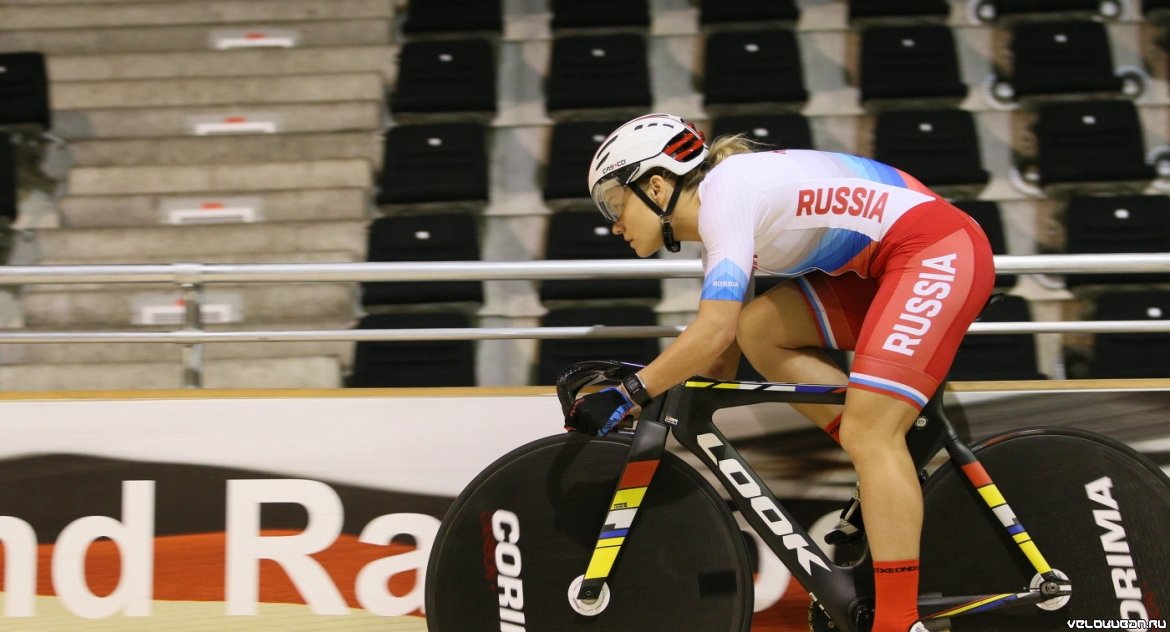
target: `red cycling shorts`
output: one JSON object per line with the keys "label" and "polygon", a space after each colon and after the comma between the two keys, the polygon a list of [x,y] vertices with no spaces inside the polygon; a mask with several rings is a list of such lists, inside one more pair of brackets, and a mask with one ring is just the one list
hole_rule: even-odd
{"label": "red cycling shorts", "polygon": [[994,284],[994,265],[988,239],[976,223],[964,212],[941,200],[921,204],[898,220],[881,242],[870,267],[871,279],[850,273],[834,276],[818,272],[795,279],[796,286],[802,290],[825,347],[855,351],[848,386],[889,395],[921,409],[946,376],[966,330],[986,304]]}

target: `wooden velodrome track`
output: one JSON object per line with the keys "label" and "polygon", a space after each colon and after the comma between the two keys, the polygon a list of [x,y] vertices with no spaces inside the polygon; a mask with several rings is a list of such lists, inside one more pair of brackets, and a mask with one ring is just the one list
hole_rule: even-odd
{"label": "wooden velodrome track", "polygon": [[[1148,379],[1140,380],[1064,380],[1013,382],[960,382],[949,385],[951,393],[1028,394],[1024,397],[990,399],[975,406],[973,434],[983,436],[1027,424],[1044,423],[1090,428],[1129,443],[1170,439],[1170,379]],[[285,631],[384,630],[399,632],[426,632],[426,622],[421,616],[380,617],[356,609],[346,616],[318,616],[302,604],[262,604],[256,617],[227,616],[222,602],[179,602],[155,601],[149,618],[117,617],[86,621],[66,611],[55,597],[37,598],[36,617],[5,620],[0,628],[18,630],[172,630],[179,631],[272,629]],[[374,397],[417,395],[548,395],[552,389],[545,387],[504,388],[292,390],[213,390],[107,391],[0,393],[0,401],[60,400],[225,398]],[[745,442],[746,451],[759,455],[784,456],[801,460],[795,453],[804,442],[784,442],[785,448],[772,448],[767,436]],[[1163,468],[1170,464],[1170,449],[1152,456]],[[1075,401],[1093,393],[1093,407],[1081,406]]]}

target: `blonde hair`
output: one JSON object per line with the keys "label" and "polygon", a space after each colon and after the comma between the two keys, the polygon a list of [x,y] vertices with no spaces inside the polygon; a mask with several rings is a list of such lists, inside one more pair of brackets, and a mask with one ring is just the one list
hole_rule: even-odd
{"label": "blonde hair", "polygon": [[708,155],[705,162],[709,164],[708,168],[713,167],[732,155],[755,152],[763,148],[763,144],[753,140],[742,133],[729,136],[720,136],[711,143]]}

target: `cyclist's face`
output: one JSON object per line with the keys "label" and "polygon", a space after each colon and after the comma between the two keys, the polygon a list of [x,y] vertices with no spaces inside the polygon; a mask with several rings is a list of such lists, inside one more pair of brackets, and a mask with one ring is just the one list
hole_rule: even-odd
{"label": "cyclist's face", "polygon": [[621,213],[613,225],[612,232],[616,235],[622,236],[639,257],[649,257],[663,247],[663,242],[660,219],[629,187],[622,187]]}

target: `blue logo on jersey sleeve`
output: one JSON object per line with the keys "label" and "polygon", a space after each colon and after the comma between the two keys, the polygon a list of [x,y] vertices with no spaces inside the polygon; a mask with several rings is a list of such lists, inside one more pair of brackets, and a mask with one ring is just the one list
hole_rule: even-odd
{"label": "blue logo on jersey sleeve", "polygon": [[700,300],[727,300],[742,301],[746,294],[748,283],[748,274],[731,261],[725,259],[709,270],[705,276]]}

